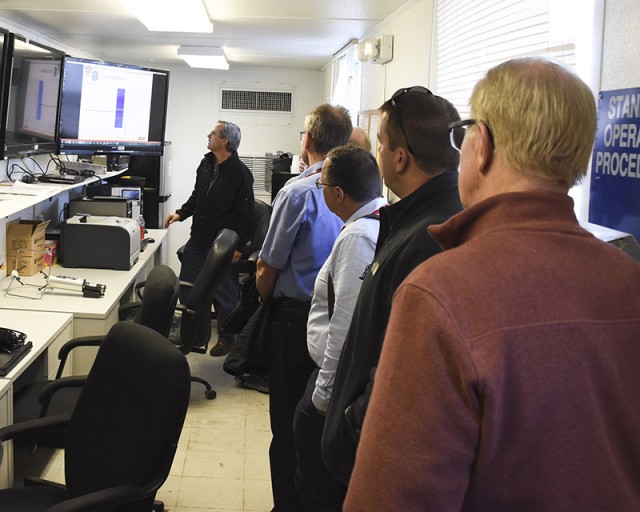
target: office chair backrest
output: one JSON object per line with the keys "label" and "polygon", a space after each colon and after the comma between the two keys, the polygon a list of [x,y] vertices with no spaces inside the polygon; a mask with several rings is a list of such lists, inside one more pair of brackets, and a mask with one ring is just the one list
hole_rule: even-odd
{"label": "office chair backrest", "polygon": [[109,332],[101,345],[68,426],[65,453],[65,475],[69,496],[73,497],[114,485],[129,484],[147,487],[151,501],[157,490],[167,478],[171,466],[186,413],[190,394],[190,372],[185,356],[163,336],[149,328],[130,322],[118,322]]}
{"label": "office chair backrest", "polygon": [[[224,227],[219,233],[214,241],[203,266],[187,298],[185,306],[188,311],[195,312],[195,320],[189,315],[183,314],[181,321],[181,350],[186,353],[193,347],[202,347],[207,345],[211,335],[211,310],[214,294],[225,272],[229,270],[238,240],[238,234],[234,231]],[[185,327],[185,323],[191,324]]]}
{"label": "office chair backrest", "polygon": [[178,278],[173,270],[169,267],[165,265],[157,265],[150,272],[144,284],[142,300],[140,307],[134,321],[153,329],[168,338],[176,305],[178,300],[180,286]]}
{"label": "office chair backrest", "polygon": [[255,203],[254,217],[256,229],[252,238],[242,251],[242,259],[248,259],[252,253],[259,251],[262,246],[268,230],[272,208],[270,205],[256,198]]}

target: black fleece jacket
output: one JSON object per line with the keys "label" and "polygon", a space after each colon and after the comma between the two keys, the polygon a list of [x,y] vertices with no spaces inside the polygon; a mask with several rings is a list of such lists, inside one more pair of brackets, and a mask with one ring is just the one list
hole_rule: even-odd
{"label": "black fleece jacket", "polygon": [[209,187],[212,178],[215,158],[212,152],[205,155],[196,172],[196,181],[194,189],[189,199],[175,212],[180,215],[182,221],[192,216],[191,238],[200,245],[211,246],[220,229],[227,228],[235,230],[239,237],[237,248],[241,250],[252,237],[255,230],[254,212],[255,204],[253,189],[253,176],[234,150],[231,156],[220,164],[217,178],[213,184]]}

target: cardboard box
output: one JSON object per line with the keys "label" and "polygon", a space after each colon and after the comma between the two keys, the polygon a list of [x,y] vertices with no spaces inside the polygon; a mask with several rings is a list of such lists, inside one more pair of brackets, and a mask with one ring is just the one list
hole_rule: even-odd
{"label": "cardboard box", "polygon": [[[7,272],[8,276],[16,267],[20,276],[31,276],[43,269],[45,264],[44,257],[45,243],[45,230],[50,221],[21,221],[7,225],[6,242]],[[17,259],[19,249],[21,249],[18,262]]]}

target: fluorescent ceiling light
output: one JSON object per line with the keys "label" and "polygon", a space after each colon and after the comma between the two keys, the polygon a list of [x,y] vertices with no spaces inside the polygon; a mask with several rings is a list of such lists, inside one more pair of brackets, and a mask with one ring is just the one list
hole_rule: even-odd
{"label": "fluorescent ceiling light", "polygon": [[218,47],[186,46],[182,46],[178,48],[177,54],[190,66],[196,68],[202,68],[228,70],[229,66],[222,48]]}
{"label": "fluorescent ceiling light", "polygon": [[123,0],[124,3],[135,16],[151,31],[182,32],[213,33],[213,26],[206,10],[201,0]]}

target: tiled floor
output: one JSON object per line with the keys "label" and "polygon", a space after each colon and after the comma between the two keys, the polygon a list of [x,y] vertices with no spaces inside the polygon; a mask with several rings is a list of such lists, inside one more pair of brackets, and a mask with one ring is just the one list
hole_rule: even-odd
{"label": "tiled floor", "polygon": [[[217,392],[217,399],[209,401],[205,399],[203,385],[193,384],[190,405],[180,442],[169,478],[157,494],[157,498],[164,501],[166,509],[171,512],[241,512],[270,511],[273,505],[270,482],[268,449],[271,438],[268,409],[268,396],[255,391],[239,388],[231,377],[222,370],[223,358],[214,358],[208,355],[190,354],[188,357],[192,374],[206,378]],[[63,482],[64,475],[62,457],[57,453],[49,462],[43,472],[43,477]]]}

